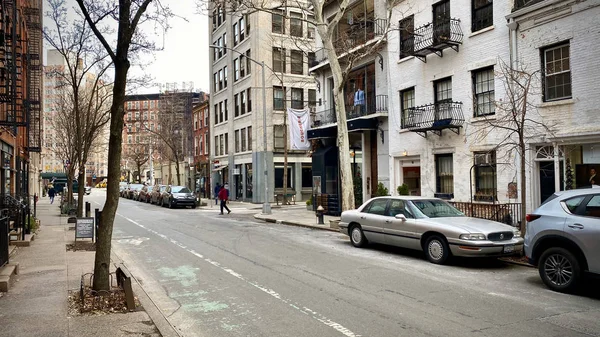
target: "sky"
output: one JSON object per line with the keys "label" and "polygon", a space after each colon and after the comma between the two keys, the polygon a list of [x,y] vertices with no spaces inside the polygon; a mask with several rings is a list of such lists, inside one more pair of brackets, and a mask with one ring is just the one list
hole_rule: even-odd
{"label": "sky", "polygon": [[[143,70],[138,67],[129,68],[132,76],[139,76],[145,74],[152,76],[152,80],[149,86],[138,88],[134,91],[127,94],[144,93],[159,93],[160,87],[156,84],[177,83],[177,87],[181,90],[183,81],[189,86],[188,82],[193,82],[194,89],[209,92],[209,82],[208,67],[209,63],[208,42],[208,17],[206,13],[198,14],[194,0],[161,0],[162,4],[169,6],[176,17],[171,18],[169,22],[170,27],[164,37],[155,35],[153,26],[141,27],[148,36],[155,37],[156,46],[163,46],[162,51],[158,51],[153,55],[145,55],[144,60],[145,66]],[[67,5],[72,8],[77,7],[75,0],[67,0]],[[45,25],[49,24],[48,19],[44,17]],[[44,12],[49,8],[45,7]]]}

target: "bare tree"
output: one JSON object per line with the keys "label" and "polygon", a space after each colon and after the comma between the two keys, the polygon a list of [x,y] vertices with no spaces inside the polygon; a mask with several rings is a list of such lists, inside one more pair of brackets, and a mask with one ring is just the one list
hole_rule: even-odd
{"label": "bare tree", "polygon": [[144,166],[149,160],[149,143],[137,143],[128,145],[126,150],[124,153],[124,158],[134,163],[138,177],[137,182],[141,184],[141,179],[142,175],[141,173]]}
{"label": "bare tree", "polygon": [[[80,10],[98,40],[105,49],[114,65],[114,82],[112,100],[110,111],[110,131],[108,161],[107,194],[98,232],[98,239],[96,248],[93,289],[97,290],[109,290],[109,273],[111,244],[113,225],[119,199],[119,188],[122,141],[122,131],[124,123],[124,103],[129,69],[136,54],[143,51],[151,52],[156,49],[155,45],[141,32],[140,25],[147,23],[167,29],[167,20],[171,15],[170,10],[162,5],[159,0],[119,0],[117,6],[113,0],[76,0]],[[112,39],[113,31],[108,28],[110,24],[117,24],[116,37]]]}
{"label": "bare tree", "polygon": [[501,150],[508,155],[515,151],[519,157],[520,198],[521,208],[520,220],[521,230],[525,233],[525,215],[527,190],[526,171],[527,160],[526,153],[529,140],[538,139],[553,132],[554,126],[547,124],[537,112],[537,108],[530,99],[540,92],[540,70],[530,71],[521,63],[512,66],[500,60],[500,67],[495,76],[502,81],[505,94],[502,98],[495,100],[495,114],[479,118],[477,123],[472,123],[473,131],[472,143],[478,144],[487,143],[490,136],[499,137],[491,140],[495,146],[495,150]]}

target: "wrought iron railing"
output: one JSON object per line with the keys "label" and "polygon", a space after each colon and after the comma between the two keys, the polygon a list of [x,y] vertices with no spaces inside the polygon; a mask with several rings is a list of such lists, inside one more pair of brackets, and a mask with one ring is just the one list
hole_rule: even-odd
{"label": "wrought iron railing", "polygon": [[9,262],[9,239],[8,235],[9,231],[9,218],[5,211],[6,210],[2,210],[0,220],[0,268]]}
{"label": "wrought iron railing", "polygon": [[[343,56],[347,52],[374,39],[385,35],[387,30],[387,19],[374,19],[369,19],[356,22],[347,29],[339,32],[337,37],[333,43],[335,49],[338,56]],[[321,48],[315,52],[315,58],[313,64],[309,64],[309,67],[313,67],[328,59],[325,48]]]}
{"label": "wrought iron railing", "polygon": [[401,125],[402,129],[407,129],[415,131],[435,130],[439,130],[447,128],[454,128],[461,127],[464,122],[464,116],[462,110],[462,102],[440,102],[406,109],[402,112]]}
{"label": "wrought iron railing", "polygon": [[314,123],[313,124],[314,127],[318,127],[323,125],[332,124],[337,122],[337,118],[335,108],[329,108],[331,109],[327,109],[320,111],[316,112],[315,119]]}
{"label": "wrought iron railing", "polygon": [[526,7],[543,1],[545,0],[515,0],[512,11],[514,12],[515,11]]}
{"label": "wrought iron railing", "polygon": [[500,222],[519,228],[521,227],[521,221],[522,209],[520,203],[485,203],[463,202],[448,202],[451,204],[462,212],[467,216],[491,220]]}
{"label": "wrought iron railing", "polygon": [[415,39],[414,40],[414,53],[423,55],[449,46],[461,44],[463,37],[463,33],[461,28],[459,19],[442,20],[441,22],[429,23],[414,30]]}
{"label": "wrought iron railing", "polygon": [[[346,105],[346,119],[351,119],[371,115],[377,113],[388,113],[388,99],[387,95],[377,95],[372,99],[366,99],[366,105]],[[313,124],[316,127],[324,125],[336,123],[337,119],[335,108],[331,108],[317,112],[316,113],[315,120]]]}

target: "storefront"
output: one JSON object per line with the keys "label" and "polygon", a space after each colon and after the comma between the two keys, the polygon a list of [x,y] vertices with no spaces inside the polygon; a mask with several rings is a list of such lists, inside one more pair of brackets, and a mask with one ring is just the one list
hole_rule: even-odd
{"label": "storefront", "polygon": [[0,170],[0,183],[3,185],[2,192],[3,195],[11,195],[13,190],[13,185],[12,172],[15,172],[10,168],[12,168],[13,158],[14,152],[13,147],[3,142],[1,144],[1,152],[2,170]]}

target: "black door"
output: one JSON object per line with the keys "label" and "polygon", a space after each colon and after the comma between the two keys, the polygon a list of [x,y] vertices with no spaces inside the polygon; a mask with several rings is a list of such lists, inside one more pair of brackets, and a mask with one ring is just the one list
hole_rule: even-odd
{"label": "black door", "polygon": [[433,5],[433,42],[434,46],[442,42],[449,40],[450,36],[450,0],[444,0]]}
{"label": "black door", "polygon": [[[540,202],[542,203],[555,192],[555,175],[554,162],[539,162],[540,167],[539,171],[540,181]],[[561,173],[560,177],[560,190],[564,190],[563,185],[564,179]],[[562,172],[563,167],[563,163],[561,160],[560,165],[560,171]]]}

